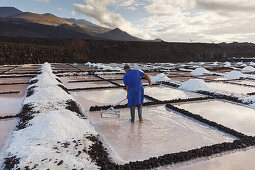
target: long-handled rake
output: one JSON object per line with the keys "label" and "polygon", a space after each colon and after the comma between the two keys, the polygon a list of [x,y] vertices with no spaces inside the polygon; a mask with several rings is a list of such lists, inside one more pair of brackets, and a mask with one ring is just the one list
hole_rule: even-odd
{"label": "long-handled rake", "polygon": [[118,105],[124,101],[126,100],[126,98],[122,100],[114,105],[113,105],[108,109],[104,111],[101,112],[101,118],[109,118],[117,116],[119,119],[120,117],[120,113],[119,115],[120,111],[115,110],[114,107]]}

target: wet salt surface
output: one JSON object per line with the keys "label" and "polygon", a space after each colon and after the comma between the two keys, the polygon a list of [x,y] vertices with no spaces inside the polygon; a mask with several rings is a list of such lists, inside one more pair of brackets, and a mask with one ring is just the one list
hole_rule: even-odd
{"label": "wet salt surface", "polygon": [[116,75],[112,74],[114,75],[97,75],[99,76],[106,79],[122,79],[124,75],[125,74],[114,74]]}
{"label": "wet salt surface", "polygon": [[116,86],[112,84],[105,81],[97,81],[95,82],[88,82],[72,83],[66,83],[64,84],[66,88],[71,89],[80,88],[84,88],[99,87],[111,87]]}
{"label": "wet salt surface", "polygon": [[202,95],[195,93],[186,91],[173,88],[161,86],[162,87],[148,87],[144,88],[145,90],[145,94],[155,98],[159,100],[166,100],[181,99],[193,98],[204,97],[204,95]]}
{"label": "wet salt surface", "polygon": [[23,97],[8,97],[6,94],[5,97],[1,95],[0,96],[0,116],[13,115],[15,115],[19,113],[22,103],[23,99]]}
{"label": "wet salt surface", "polygon": [[239,80],[241,81],[238,80],[236,81],[232,81],[230,82],[241,84],[243,84],[255,86],[255,81],[249,80]]}
{"label": "wet salt surface", "polygon": [[248,135],[255,135],[255,128],[254,124],[255,120],[255,110],[247,107],[227,102],[215,100],[209,100],[211,101],[196,102],[185,104],[176,104],[177,107],[184,109],[191,112],[195,114],[198,114],[205,118],[216,122],[240,132],[245,134]]}
{"label": "wet salt surface", "polygon": [[[0,78],[0,84],[3,83],[19,83],[30,82],[28,81],[32,78],[28,77],[22,77],[20,78]],[[1,89],[1,85],[0,87]]]}
{"label": "wet salt surface", "polygon": [[[23,97],[25,94],[27,86],[25,83],[25,85],[21,84],[23,85],[8,85],[0,86],[0,92],[5,92],[14,91],[18,91],[21,93],[13,94],[7,94],[9,95],[8,96],[13,97]],[[8,95],[5,95],[3,96],[7,96]],[[0,96],[2,96],[1,94]]]}
{"label": "wet salt surface", "polygon": [[214,156],[216,157],[204,158],[195,160],[180,164],[178,164],[170,166],[166,166],[158,168],[156,169],[159,170],[171,169],[178,170],[196,170],[200,169],[205,170],[216,170],[214,169],[221,170],[253,170],[255,166],[254,158],[255,156],[255,148],[251,148],[247,150],[241,150],[230,153],[226,153],[221,155]]}
{"label": "wet salt surface", "polygon": [[248,87],[237,85],[230,84],[224,83],[212,82],[208,82],[207,84],[209,88],[211,88],[215,90],[219,90],[228,92],[232,93],[241,94],[245,94],[255,92],[255,87]]}
{"label": "wet salt surface", "polygon": [[76,81],[91,80],[98,80],[100,79],[92,75],[86,75],[84,76],[72,76],[60,77],[60,80],[64,83],[68,83],[70,81]]}
{"label": "wet salt surface", "polygon": [[169,78],[174,81],[179,81],[183,82],[188,80],[192,78],[193,77],[172,77],[174,78]]}
{"label": "wet salt surface", "polygon": [[129,109],[120,109],[120,119],[114,118],[101,118],[100,112],[90,112],[89,116],[92,122],[96,127],[97,130],[103,138],[104,141],[111,151],[111,156],[117,160],[125,162],[148,159],[149,157],[160,156],[165,154],[178,152],[181,151],[185,151],[203,146],[224,142],[229,142],[234,140],[234,139],[218,131],[214,130],[207,126],[201,124],[183,116],[166,110],[164,106],[156,106],[152,107],[143,107],[143,115],[144,123],[137,123],[137,117],[134,125],[129,122],[130,117],[130,113]]}
{"label": "wet salt surface", "polygon": [[[126,98],[126,91],[122,89],[105,89],[103,90],[94,90],[75,92],[71,92],[72,95],[78,102],[82,107],[85,110],[90,110],[88,109],[92,106],[98,105],[99,106],[116,104],[117,103],[125,98]],[[127,100],[122,103],[120,104],[126,104],[127,102]]]}
{"label": "wet salt surface", "polygon": [[[0,138],[0,156],[1,158],[1,153],[4,149],[6,147],[4,147],[8,139],[8,138],[15,128],[18,122],[18,119],[8,119],[4,120],[0,120],[0,131],[1,129]],[[0,161],[1,163],[1,159],[0,157]]]}

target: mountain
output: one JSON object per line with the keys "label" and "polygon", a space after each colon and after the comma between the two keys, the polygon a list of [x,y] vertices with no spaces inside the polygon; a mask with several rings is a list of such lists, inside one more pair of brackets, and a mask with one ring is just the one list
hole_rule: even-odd
{"label": "mountain", "polygon": [[[61,18],[49,13],[44,14],[40,14],[29,12],[23,12],[15,8],[11,7],[2,7],[0,10],[0,15],[2,12],[2,16],[6,16],[0,22],[4,27],[0,29],[0,35],[4,35],[6,32],[6,36],[20,36],[29,37],[54,38],[67,38],[76,39],[80,37],[80,39],[93,39],[127,41],[143,41],[136,37],[130,35],[126,32],[123,31],[118,28],[111,30],[111,29],[99,26],[83,19],[65,18]],[[25,24],[32,26],[29,29]],[[11,28],[11,26],[16,27],[21,27],[19,28]],[[58,29],[61,32],[57,32]],[[52,27],[55,26],[56,28]],[[6,25],[3,24],[6,23]]]}
{"label": "mountain", "polygon": [[65,18],[65,20],[66,20],[78,26],[84,30],[87,34],[95,35],[96,34],[104,33],[111,30],[111,29],[104,27],[99,26],[88,21],[83,19],[66,18]]}
{"label": "mountain", "polygon": [[0,7],[0,17],[8,17],[13,15],[17,15],[23,12],[17,9],[18,8],[10,7]]}
{"label": "mountain", "polygon": [[92,23],[93,22],[86,21],[88,20],[81,19],[67,18],[63,18],[66,20],[70,22],[78,25],[82,25],[94,27],[101,27],[97,25]]}
{"label": "mountain", "polygon": [[124,31],[123,31],[118,28],[116,28],[112,30],[104,33],[99,34],[98,37],[102,38],[103,39],[117,40],[120,41],[140,41],[142,40],[136,37],[134,37],[130,35]]}
{"label": "mountain", "polygon": [[99,39],[96,37],[94,37],[85,33],[80,32],[72,29],[70,29],[64,25],[55,26],[49,25],[45,25],[26,21],[26,20],[18,18],[11,18],[5,17],[7,18],[0,18],[0,36],[21,37],[28,37],[45,38],[49,38],[70,39]]}
{"label": "mountain", "polygon": [[37,23],[45,25],[49,25],[56,26],[63,24],[72,25],[72,23],[64,19],[58,17],[52,14],[47,13],[45,14],[39,14],[28,12],[24,12],[10,17],[14,18],[18,18],[23,19],[30,22]]}

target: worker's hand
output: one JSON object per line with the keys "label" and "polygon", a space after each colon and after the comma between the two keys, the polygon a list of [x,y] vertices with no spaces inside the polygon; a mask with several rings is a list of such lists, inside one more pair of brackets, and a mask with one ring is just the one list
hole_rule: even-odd
{"label": "worker's hand", "polygon": [[128,100],[128,93],[126,97]]}
{"label": "worker's hand", "polygon": [[151,81],[150,83],[149,81],[149,88],[152,84]]}

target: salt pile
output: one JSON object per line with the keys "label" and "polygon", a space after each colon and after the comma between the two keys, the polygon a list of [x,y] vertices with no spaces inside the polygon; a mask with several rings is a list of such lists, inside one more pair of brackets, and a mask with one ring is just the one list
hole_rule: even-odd
{"label": "salt pile", "polygon": [[226,78],[229,79],[240,79],[242,77],[246,77],[239,71],[232,71],[230,72],[229,72],[223,76]]}
{"label": "salt pile", "polygon": [[206,82],[200,79],[189,79],[189,80],[181,84],[182,85],[178,88],[190,91],[195,91],[204,90],[208,90],[209,88],[206,83]]}
{"label": "salt pile", "polygon": [[[37,111],[32,113],[32,117],[21,121],[28,121],[23,127],[18,129],[13,133],[10,144],[5,154],[9,156],[9,159],[14,156],[20,160],[15,165],[15,169],[25,169],[26,165],[30,169],[36,165],[36,169],[79,169],[83,168],[88,169],[98,169],[99,167],[93,162],[88,154],[88,148],[94,143],[86,137],[91,135],[95,136],[98,134],[88,120],[82,118],[82,116],[76,112],[71,111],[66,108],[75,107],[67,104],[67,101],[71,101],[75,102],[74,98],[58,85],[62,85],[55,78],[55,76],[52,72],[51,67],[47,62],[41,67],[42,73],[33,79],[38,81],[37,83],[30,86],[34,88],[34,93],[30,96],[24,99],[23,104],[31,105],[32,111]],[[67,143],[69,147],[65,147],[62,143]],[[24,114],[31,114],[29,110]],[[76,146],[77,142],[81,144],[77,145]]]}
{"label": "salt pile", "polygon": [[229,62],[225,62],[224,65],[226,67],[230,67],[231,65],[231,63]]}
{"label": "salt pile", "polygon": [[161,73],[155,76],[150,76],[152,84],[154,84],[158,82],[170,81],[170,78],[166,77],[168,76],[163,73]]}
{"label": "salt pile", "polygon": [[254,62],[250,62],[249,65],[254,66],[255,66],[255,63]]}
{"label": "salt pile", "polygon": [[243,72],[255,72],[255,68],[251,66],[247,66],[243,68],[242,71]]}
{"label": "salt pile", "polygon": [[241,66],[243,67],[247,66],[244,62]]}
{"label": "salt pile", "polygon": [[217,66],[218,64],[218,62],[214,62],[213,64],[210,65]]}
{"label": "salt pile", "polygon": [[204,62],[200,62],[199,65],[204,65],[205,63]]}
{"label": "salt pile", "polygon": [[108,70],[116,71],[120,71],[122,70],[118,67],[113,67],[105,65],[99,63],[95,64],[97,63],[92,63],[88,62],[84,64],[90,67],[94,67],[99,69]]}
{"label": "salt pile", "polygon": [[237,62],[237,65],[242,65],[244,63],[240,62]]}
{"label": "salt pile", "polygon": [[200,67],[201,68],[197,68],[190,73],[193,75],[198,75],[209,74],[210,72],[204,68]]}

